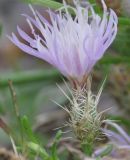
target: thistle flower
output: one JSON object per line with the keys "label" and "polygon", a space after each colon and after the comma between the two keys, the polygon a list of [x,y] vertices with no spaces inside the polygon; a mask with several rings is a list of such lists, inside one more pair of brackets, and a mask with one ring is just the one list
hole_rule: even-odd
{"label": "thistle flower", "polygon": [[111,154],[109,155],[114,156],[117,154],[117,150],[121,149],[125,149],[130,150],[130,137],[122,127],[121,127],[117,124],[111,120],[104,120],[104,123],[108,126],[113,128],[115,130],[112,130],[105,128],[102,129],[103,132],[108,138],[110,140],[108,144],[97,148],[94,152],[93,155],[93,157],[97,157],[101,156],[108,147],[109,146],[111,146],[111,151],[110,149]]}
{"label": "thistle flower", "polygon": [[[106,6],[103,0],[102,0],[103,10],[103,17],[96,14],[93,8],[89,3],[86,8],[82,8],[78,0],[73,0],[74,4],[75,4],[75,8],[73,8],[64,2],[63,7],[58,10],[58,14],[48,10],[51,22],[45,19],[38,11],[34,11],[31,6],[32,13],[33,11],[34,18],[27,16],[29,15],[24,15],[31,29],[32,33],[32,38],[19,27],[17,27],[18,32],[22,39],[28,43],[24,43],[19,40],[13,32],[10,38],[12,42],[18,47],[25,52],[29,54],[44,60],[46,61],[55,67],[65,76],[69,79],[71,79],[79,83],[83,82],[84,80],[89,74],[93,67],[96,63],[103,55],[106,50],[114,40],[117,32],[117,25],[118,21],[115,12],[111,9],[108,11]],[[75,14],[74,19],[69,12],[70,8]],[[40,34],[36,33],[34,28],[37,28]],[[61,12],[64,11],[64,14]]]}
{"label": "thistle flower", "polygon": [[113,127],[115,129],[116,129],[117,132],[109,130],[110,129],[103,129],[104,132],[110,140],[112,144],[113,143],[117,148],[122,149],[126,149],[124,148],[129,149],[130,149],[130,137],[123,128],[122,128],[117,124],[113,122],[109,121],[107,121],[106,124]]}

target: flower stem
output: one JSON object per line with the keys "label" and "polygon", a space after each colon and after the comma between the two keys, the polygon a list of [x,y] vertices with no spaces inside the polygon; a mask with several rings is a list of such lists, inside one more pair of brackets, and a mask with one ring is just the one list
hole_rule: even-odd
{"label": "flower stem", "polygon": [[93,144],[92,143],[88,143],[86,144],[82,144],[82,147],[83,151],[86,155],[91,157],[93,152]]}

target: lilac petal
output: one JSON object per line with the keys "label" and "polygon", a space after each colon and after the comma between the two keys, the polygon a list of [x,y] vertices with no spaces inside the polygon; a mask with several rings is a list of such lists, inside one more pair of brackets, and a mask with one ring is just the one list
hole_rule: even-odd
{"label": "lilac petal", "polygon": [[115,38],[117,33],[117,27],[115,27],[112,31],[114,32],[110,32],[110,34],[107,41],[105,42],[104,47],[104,51],[108,48]]}
{"label": "lilac petal", "polygon": [[42,23],[45,24],[50,28],[53,26],[40,14],[37,10],[36,12],[37,14]]}
{"label": "lilac petal", "polygon": [[104,43],[103,41],[104,45],[104,50],[106,50],[108,48],[115,38],[117,31],[117,27],[114,26],[113,30],[112,28],[111,31],[109,33],[108,37],[107,37],[105,41],[104,39]]}
{"label": "lilac petal", "polygon": [[[103,37],[104,41],[104,49],[105,51],[107,47],[108,48],[115,38],[117,31],[117,20],[118,22],[116,14],[115,15],[114,11],[110,10],[110,17],[109,22],[107,27],[106,32]],[[105,40],[106,39],[108,40]]]}
{"label": "lilac petal", "polygon": [[[27,53],[33,55],[46,61],[61,71],[61,73],[68,77],[76,79],[76,81],[81,82],[83,78],[89,74],[96,63],[103,55],[105,51],[113,41],[116,35],[117,31],[117,24],[118,22],[117,17],[114,11],[110,10],[110,14],[108,14],[106,4],[105,6],[104,0],[102,0],[103,10],[103,18],[96,14],[92,6],[88,5],[86,8],[82,8],[79,3],[75,0],[73,0],[75,8],[68,6],[64,0],[63,7],[58,10],[58,14],[53,12],[50,10],[47,11],[50,17],[50,22],[43,17],[38,11],[34,11],[31,5],[30,8],[33,14],[34,18],[24,14],[33,34],[33,38],[28,35],[19,27],[17,27],[18,32],[22,39],[24,39],[29,45],[23,44],[25,43],[20,42],[14,34],[10,37],[11,41],[15,44],[21,49]],[[68,10],[70,7],[75,13],[75,18],[72,17]],[[60,12],[64,9],[65,13],[64,15]],[[35,27],[38,31],[38,34],[35,30]]]}
{"label": "lilac petal", "polygon": [[103,0],[102,1],[103,6],[104,14],[103,12],[103,17],[100,24],[100,29],[99,29],[101,36],[103,34],[107,23],[107,9],[105,4]]}
{"label": "lilac petal", "polygon": [[46,53],[44,55],[42,54],[38,51],[28,46],[23,43],[20,42],[14,33],[12,33],[12,37],[8,37],[10,36],[7,37],[18,47],[25,52],[38,58],[45,60],[50,63],[52,64],[51,60],[49,59]]}
{"label": "lilac petal", "polygon": [[106,31],[103,36],[104,38],[105,40],[106,38],[109,34],[110,30],[113,28],[113,24],[116,22],[117,24],[117,17],[114,11],[110,9],[110,17],[108,21],[107,28],[106,26]]}
{"label": "lilac petal", "polygon": [[103,128],[103,132],[108,135],[108,138],[113,142],[117,142],[119,144],[125,144],[126,146],[127,142],[121,135],[120,135],[110,130],[104,129]]}
{"label": "lilac petal", "polygon": [[36,43],[34,39],[32,38],[27,34],[18,26],[17,25],[17,29],[20,36],[26,41],[34,48],[36,48]]}
{"label": "lilac petal", "polygon": [[12,33],[12,37],[8,37],[15,45],[25,52],[26,52],[34,56],[38,56],[38,58],[41,58],[38,53],[40,53],[34,49],[32,49],[32,48],[28,46],[23,43],[20,42],[14,33]]}
{"label": "lilac petal", "polygon": [[75,67],[75,72],[78,74],[76,75],[80,75],[82,73],[82,69],[80,60],[79,55],[77,52],[76,55],[75,53],[73,59],[75,63],[73,64]]}
{"label": "lilac petal", "polygon": [[100,156],[103,151],[104,151],[106,147],[102,147],[104,148],[100,148],[95,151],[94,152],[93,154],[95,158],[96,157]]}
{"label": "lilac petal", "polygon": [[109,121],[109,122],[106,123],[108,124],[115,128],[125,139],[129,144],[130,142],[130,136],[128,136],[128,135],[120,126],[115,123]]}
{"label": "lilac petal", "polygon": [[99,149],[95,150],[93,156],[96,157],[100,156],[107,148],[107,146],[103,146],[102,148],[97,148]]}
{"label": "lilac petal", "polygon": [[119,148],[122,149],[129,149],[130,151],[130,145],[120,145]]}
{"label": "lilac petal", "polygon": [[37,24],[36,20],[29,16],[25,14],[21,14],[25,17],[27,18],[25,19],[28,19],[34,26],[38,28],[38,24]]}

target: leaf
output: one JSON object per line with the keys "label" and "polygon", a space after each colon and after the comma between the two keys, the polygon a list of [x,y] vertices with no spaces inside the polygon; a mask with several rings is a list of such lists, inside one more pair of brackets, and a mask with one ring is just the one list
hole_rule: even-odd
{"label": "leaf", "polygon": [[119,25],[128,25],[129,27],[130,23],[130,18],[123,17],[119,17]]}
{"label": "leaf", "polygon": [[45,69],[47,70],[42,70],[26,71],[13,73],[9,74],[11,73],[2,74],[0,77],[0,87],[4,87],[8,86],[8,80],[11,79],[11,80],[15,86],[16,83],[17,84],[24,84],[28,83],[29,84],[33,82],[50,81],[50,82],[56,80],[58,80],[60,77],[60,75],[58,71],[54,69]]}
{"label": "leaf", "polygon": [[27,145],[29,148],[29,150],[30,148],[32,152],[36,155],[38,155],[42,157],[42,158],[47,160],[47,158],[48,160],[50,156],[48,154],[45,149],[41,147],[41,146],[37,144],[32,142],[28,142]]}
{"label": "leaf", "polygon": [[103,157],[108,155],[112,152],[113,148],[113,145],[112,144],[108,144],[107,146],[100,155],[100,157]]}
{"label": "leaf", "polygon": [[22,0],[28,3],[29,3],[45,6],[43,7],[48,7],[55,10],[62,7],[63,5],[64,4],[51,0]]}
{"label": "leaf", "polygon": [[51,149],[51,155],[53,160],[58,160],[57,151],[57,145],[62,135],[62,131],[60,130],[59,130],[56,135],[53,143]]}
{"label": "leaf", "polygon": [[130,57],[128,56],[114,56],[108,55],[110,56],[103,56],[105,57],[101,59],[99,63],[101,64],[105,64],[105,65],[109,64],[113,64],[126,63],[130,63]]}
{"label": "leaf", "polygon": [[27,137],[29,140],[30,141],[37,143],[37,141],[36,137],[35,137],[30,124],[27,116],[23,116],[21,119],[21,121],[24,133],[25,135],[26,133]]}

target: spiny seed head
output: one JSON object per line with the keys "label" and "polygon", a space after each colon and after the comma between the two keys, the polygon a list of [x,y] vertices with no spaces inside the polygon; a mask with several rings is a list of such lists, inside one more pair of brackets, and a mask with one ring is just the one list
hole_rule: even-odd
{"label": "spiny seed head", "polygon": [[[92,143],[99,138],[101,131],[101,126],[103,122],[103,120],[102,116],[103,112],[99,113],[98,114],[97,107],[101,93],[102,93],[103,85],[102,85],[97,95],[94,95],[91,91],[91,87],[88,86],[88,87],[79,88],[75,90],[70,90],[69,88],[72,98],[71,100],[69,97],[70,104],[69,110],[65,108],[65,110],[69,113],[70,117],[68,125],[71,127],[75,135],[83,144],[86,143]],[[69,98],[68,97],[66,94],[67,98]],[[103,83],[104,84],[105,80]]]}

